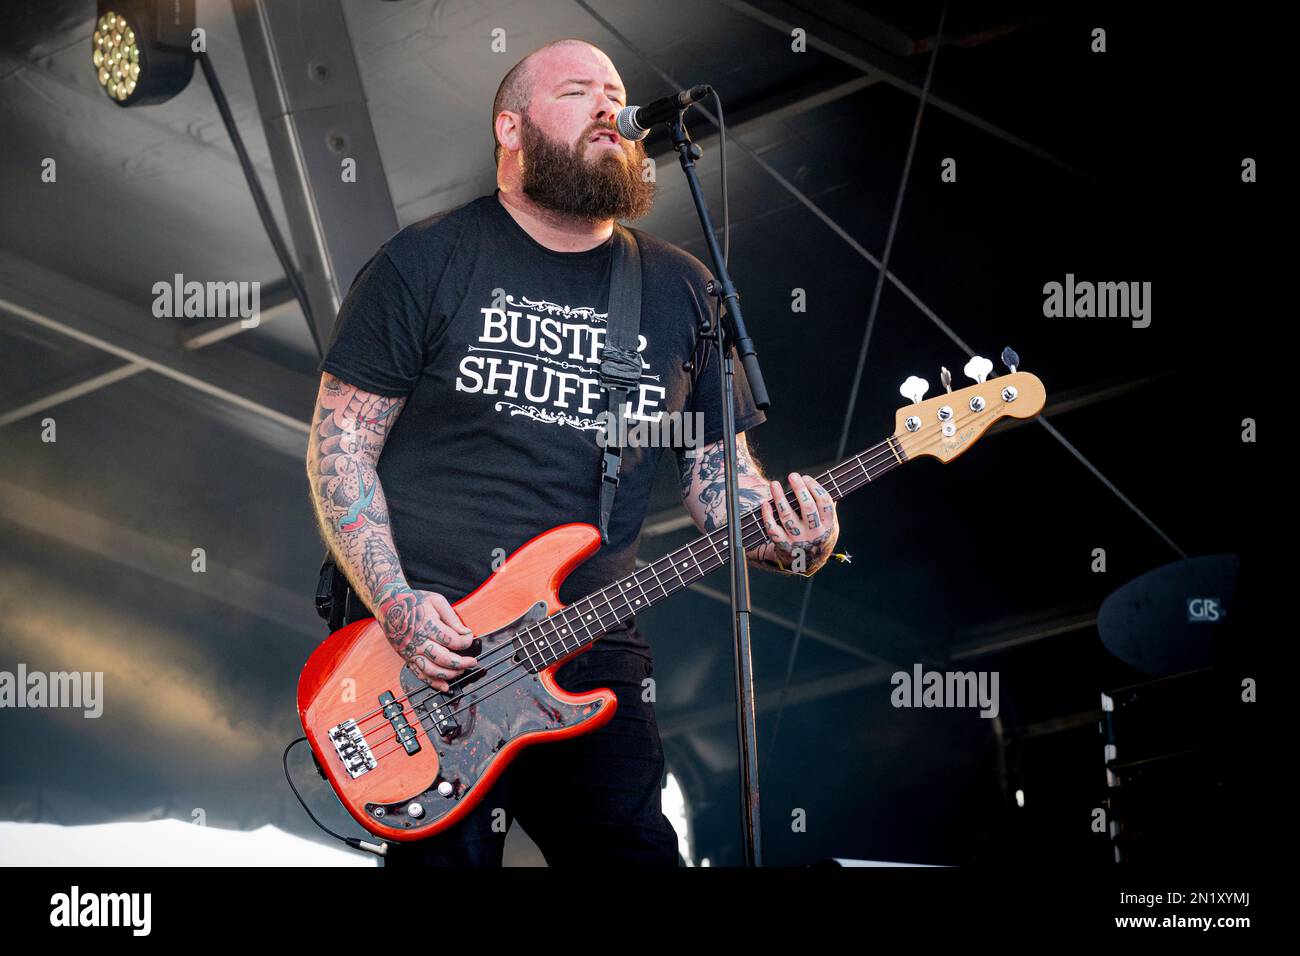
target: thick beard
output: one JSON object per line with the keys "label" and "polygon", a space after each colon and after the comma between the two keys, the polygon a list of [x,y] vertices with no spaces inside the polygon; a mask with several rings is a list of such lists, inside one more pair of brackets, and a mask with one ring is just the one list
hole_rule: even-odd
{"label": "thick beard", "polygon": [[619,142],[624,154],[622,159],[601,149],[596,150],[594,159],[587,159],[588,139],[595,130],[588,130],[573,150],[548,138],[542,130],[531,122],[525,112],[522,118],[522,156],[521,185],[523,192],[535,202],[559,215],[595,222],[607,220],[636,220],[648,214],[653,203],[655,183],[640,178],[645,151],[642,141],[631,142],[629,149]]}

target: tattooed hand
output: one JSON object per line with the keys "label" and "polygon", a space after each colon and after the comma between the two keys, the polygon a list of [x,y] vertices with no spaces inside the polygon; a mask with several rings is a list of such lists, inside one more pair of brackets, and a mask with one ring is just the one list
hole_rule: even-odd
{"label": "tattooed hand", "polygon": [[769,481],[770,496],[761,502],[763,525],[769,541],[752,549],[756,560],[788,572],[810,576],[828,561],[838,539],[839,529],[836,505],[827,491],[811,477],[792,472],[788,477],[798,504],[797,514],[787,502],[784,490],[779,482]]}
{"label": "tattooed hand", "polygon": [[474,643],[474,637],[444,596],[435,592],[415,590],[407,586],[399,586],[391,589],[379,600],[377,617],[391,644],[406,660],[412,671],[437,690],[449,691],[449,682],[478,666],[477,658],[458,654],[452,650],[463,650]]}

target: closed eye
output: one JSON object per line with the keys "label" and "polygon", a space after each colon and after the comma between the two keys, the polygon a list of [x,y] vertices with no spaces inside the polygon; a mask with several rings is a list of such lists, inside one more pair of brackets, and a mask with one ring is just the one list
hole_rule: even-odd
{"label": "closed eye", "polygon": [[[562,95],[566,96],[584,95],[586,91],[576,90]],[[614,102],[618,104],[621,107],[626,106],[625,101],[618,99],[612,98]]]}

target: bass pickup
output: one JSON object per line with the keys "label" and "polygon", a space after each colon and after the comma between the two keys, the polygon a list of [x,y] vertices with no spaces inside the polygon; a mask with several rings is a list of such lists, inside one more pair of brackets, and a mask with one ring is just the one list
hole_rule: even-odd
{"label": "bass pickup", "polygon": [[383,708],[383,715],[388,719],[404,749],[409,756],[418,753],[421,749],[416,732],[409,724],[404,715],[404,705],[396,699],[391,691],[386,691],[379,696],[379,702]]}

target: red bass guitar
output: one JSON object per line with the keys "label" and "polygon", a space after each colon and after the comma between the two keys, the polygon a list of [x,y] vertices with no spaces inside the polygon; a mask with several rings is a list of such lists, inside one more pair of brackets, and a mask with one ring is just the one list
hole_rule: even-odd
{"label": "red bass guitar", "polygon": [[[298,685],[298,713],[316,760],[344,807],[368,832],[389,841],[413,841],[432,836],[455,824],[483,799],[509,762],[524,748],[587,733],[611,720],[618,702],[607,688],[575,696],[556,685],[553,674],[562,663],[588,649],[605,631],[723,566],[728,560],[726,527],[716,530],[565,607],[556,597],[566,576],[599,548],[599,532],[591,524],[571,523],[548,530],[518,548],[492,576],[453,607],[482,644],[474,653],[480,667],[452,681],[448,692],[437,691],[412,674],[373,618],[353,623],[330,635],[305,663]],[[928,455],[947,463],[965,451],[998,419],[1034,417],[1045,404],[1045,388],[1033,374],[1017,372],[921,401],[925,383],[910,378],[902,390],[913,402],[898,410],[894,435],[816,477],[836,500],[911,459]],[[749,549],[766,538],[759,509],[741,515],[744,546]]]}

